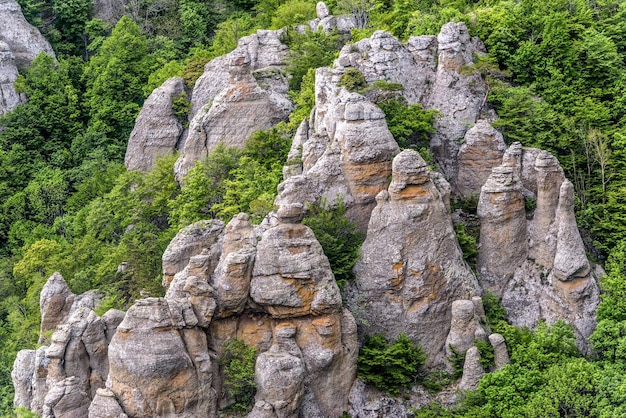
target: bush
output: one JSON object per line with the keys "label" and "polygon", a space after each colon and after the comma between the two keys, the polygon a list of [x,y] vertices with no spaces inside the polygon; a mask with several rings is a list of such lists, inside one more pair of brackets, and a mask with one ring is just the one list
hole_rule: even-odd
{"label": "bush", "polygon": [[219,363],[223,368],[224,377],[223,388],[223,396],[234,401],[228,408],[230,411],[244,414],[250,411],[253,404],[256,390],[255,375],[255,364],[258,350],[254,347],[248,347],[245,342],[239,339],[234,339],[225,345]]}
{"label": "bush", "polygon": [[435,116],[440,113],[435,110],[425,110],[418,104],[408,105],[403,96],[389,98],[376,103],[385,114],[389,130],[397,142],[401,149],[409,148],[416,149],[428,144],[431,135],[435,130],[433,125]]}
{"label": "bush", "polygon": [[350,92],[355,92],[360,93],[369,86],[364,76],[358,69],[354,68],[348,68],[341,76],[338,85],[344,88]]}
{"label": "bush", "polygon": [[477,245],[477,238],[467,231],[465,224],[459,223],[454,225],[454,229],[463,254],[463,258],[472,268],[476,268],[476,258],[478,254]]}
{"label": "bush", "polygon": [[324,203],[308,206],[309,214],[302,222],[313,230],[317,239],[320,243],[330,263],[336,281],[340,289],[349,281],[355,278],[352,270],[359,258],[359,251],[364,239],[363,233],[358,230],[356,223],[350,222],[345,216],[346,210],[343,200],[339,200],[334,208],[330,208]]}
{"label": "bush", "polygon": [[361,348],[357,361],[359,377],[366,382],[372,384],[381,390],[397,396],[401,387],[408,387],[417,382],[419,374],[418,368],[425,363],[427,357],[419,346],[414,344],[405,334],[401,334],[390,344],[383,335],[375,335],[366,337],[364,344]]}

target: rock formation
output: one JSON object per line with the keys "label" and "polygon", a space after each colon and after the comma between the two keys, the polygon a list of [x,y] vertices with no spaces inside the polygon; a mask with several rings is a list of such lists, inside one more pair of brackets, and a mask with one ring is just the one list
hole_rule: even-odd
{"label": "rock formation", "polygon": [[0,116],[12,110],[26,99],[16,92],[14,85],[18,75],[18,69],[27,68],[31,61],[42,51],[54,57],[54,53],[50,45],[37,29],[28,23],[22,13],[20,5],[14,0],[0,0]]}
{"label": "rock formation", "polygon": [[458,173],[455,182],[458,194],[465,198],[475,195],[479,195],[481,187],[485,184],[491,173],[492,168],[501,165],[506,147],[502,135],[496,130],[486,120],[478,120],[476,124],[465,133],[464,140],[458,152]]}
{"label": "rock formation", "polygon": [[363,95],[349,92],[336,86],[341,74],[329,69],[318,69],[316,73],[316,105],[312,117],[315,122],[312,126],[303,122],[292,145],[290,159],[302,161],[294,164],[285,172],[289,177],[279,186],[276,204],[282,206],[298,202],[318,203],[324,201],[329,205],[333,205],[341,199],[348,209],[347,216],[365,230],[372,210],[375,205],[375,195],[385,188],[391,171],[391,163],[393,156],[400,150],[388,129],[383,112]]}
{"label": "rock formation", "polygon": [[498,370],[510,363],[510,360],[506,344],[504,337],[500,334],[494,333],[489,336],[489,341],[492,346],[494,350],[494,357],[495,369]]}
{"label": "rock formation", "polygon": [[381,333],[391,338],[403,332],[420,345],[428,355],[428,364],[435,365],[443,362],[446,337],[450,328],[452,303],[458,299],[469,299],[480,292],[476,279],[463,259],[447,208],[426,164],[416,151],[406,150],[394,157],[392,181],[387,191],[380,192],[377,197],[377,205],[372,213],[366,239],[361,249],[361,257],[355,267],[356,281],[349,294],[348,303],[361,314],[357,317],[366,333]]}
{"label": "rock formation", "polygon": [[21,8],[17,1],[13,0],[0,0],[0,41],[6,42],[13,55],[17,68],[26,68],[35,57],[42,51],[54,57],[55,55],[49,43],[41,34],[38,30],[27,22],[22,13]]}
{"label": "rock formation", "polygon": [[125,165],[128,170],[148,171],[155,166],[157,158],[170,154],[177,148],[178,141],[184,129],[183,125],[173,111],[172,104],[175,100],[186,100],[185,84],[183,78],[175,77],[168,80],[153,92],[146,100],[137,118],[126,150]]}
{"label": "rock formation", "polygon": [[94,0],[94,17],[110,23],[114,25],[119,21],[126,11],[126,7],[129,2],[126,0]]}
{"label": "rock formation", "polygon": [[458,389],[462,391],[472,390],[476,389],[480,380],[484,375],[484,369],[480,362],[480,354],[476,346],[472,346],[466,352],[462,378],[459,384]]}
{"label": "rock formation", "polygon": [[15,91],[14,83],[18,77],[18,73],[13,54],[8,46],[5,42],[0,40],[0,115],[10,111],[22,102],[20,95]]}
{"label": "rock formation", "polygon": [[[577,228],[574,213],[573,186],[565,177],[557,160],[547,152],[534,149],[522,149],[519,144],[512,144],[503,157],[503,164],[494,168],[488,180],[482,188],[477,211],[481,220],[480,246],[478,260],[479,279],[483,287],[499,296],[513,324],[523,326],[534,327],[541,319],[553,322],[560,318],[573,324],[582,348],[586,348],[585,342],[595,327],[595,310],[599,302],[599,291],[595,276],[586,257],[583,242]],[[536,198],[536,207],[528,220],[524,198]]]}
{"label": "rock formation", "polygon": [[[245,213],[235,216],[227,225],[217,220],[200,221],[181,230],[163,253],[163,282],[166,297],[137,300],[125,313],[113,310],[100,317],[93,312],[97,294],[73,295],[60,275],[51,276],[41,295],[42,323],[40,350],[20,352],[14,366],[15,402],[47,417],[88,416],[92,418],[156,416],[211,417],[234,402],[226,395],[224,367],[220,363],[226,345],[238,338],[258,352],[254,373],[258,391],[250,417],[336,417],[347,411],[356,417],[407,416],[408,408],[402,400],[383,395],[356,378],[357,335],[380,333],[391,339],[404,332],[425,350],[428,368],[445,367],[453,350],[467,355],[459,390],[473,390],[484,373],[475,341],[489,341],[494,349],[496,369],[510,361],[502,335],[490,334],[480,296],[486,291],[496,293],[514,325],[535,326],[539,320],[573,322],[582,348],[594,327],[598,293],[595,274],[585,254],[573,211],[573,188],[555,158],[546,152],[513,144],[507,150],[501,136],[489,123],[493,116],[484,106],[485,86],[479,74],[467,75],[465,69],[483,48],[462,23],[449,23],[435,36],[413,37],[403,44],[382,30],[342,50],[333,67],[316,69],[314,110],[297,130],[275,203],[279,207],[256,228]],[[280,42],[280,31],[261,31],[241,39],[236,50],[207,64],[191,95],[190,127],[186,132],[172,112],[172,101],[186,89],[181,79],[171,79],[152,93],[139,117],[127,149],[127,168],[147,171],[156,157],[177,148],[182,152],[176,168],[179,178],[221,140],[239,146],[253,132],[283,120],[291,110],[284,71],[286,46]],[[433,172],[414,150],[400,150],[373,95],[350,92],[337,84],[347,68],[358,68],[370,84],[380,80],[402,84],[407,102],[440,111],[431,144],[442,172]],[[343,201],[348,215],[367,235],[343,302],[326,256],[311,229],[301,224],[308,203],[333,205]],[[480,192],[477,212],[481,229],[476,277],[463,258],[450,215],[450,196],[468,197]],[[309,27],[340,28],[355,23],[331,16],[324,4],[317,4],[318,17]],[[526,204],[537,201],[534,211]]]}
{"label": "rock formation", "polygon": [[[280,41],[280,31],[260,31],[255,34],[241,40],[239,48],[228,55],[228,84],[215,95],[207,99],[202,106],[193,116],[176,168],[177,177],[182,178],[195,161],[205,158],[218,143],[222,142],[229,146],[241,147],[253,132],[269,128],[287,118],[293,107],[288,95],[288,79],[282,68],[287,48]],[[260,67],[263,63],[259,56],[267,60],[267,56],[276,56],[277,62],[269,62],[270,66]],[[197,100],[196,88],[192,96],[192,113],[195,109]],[[215,76],[205,71],[204,75]]]}

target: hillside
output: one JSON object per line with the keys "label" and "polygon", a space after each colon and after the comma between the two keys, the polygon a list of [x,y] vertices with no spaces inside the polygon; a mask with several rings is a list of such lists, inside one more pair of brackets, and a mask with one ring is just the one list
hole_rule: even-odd
{"label": "hillside", "polygon": [[4,415],[36,413],[45,417],[234,416],[262,417],[477,416],[621,416],[624,357],[621,352],[626,310],[622,308],[624,249],[622,211],[626,30],[625,3],[507,1],[457,2],[264,1],[62,2],[0,1],[0,278],[0,410]]}

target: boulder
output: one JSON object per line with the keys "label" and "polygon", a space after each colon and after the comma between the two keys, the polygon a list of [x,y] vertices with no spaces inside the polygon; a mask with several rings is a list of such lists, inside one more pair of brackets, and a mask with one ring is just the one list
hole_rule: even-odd
{"label": "boulder", "polygon": [[158,158],[175,152],[181,135],[185,128],[173,110],[173,102],[182,98],[186,99],[185,84],[183,78],[175,77],[169,79],[159,87],[155,89],[145,101],[137,118],[127,146],[124,164],[129,171],[135,170],[147,172],[154,167]]}
{"label": "boulder", "polygon": [[250,287],[250,297],[259,308],[276,318],[295,317],[306,315],[320,315],[341,311],[341,297],[327,258],[324,254],[322,248],[311,229],[301,224],[279,224],[264,232],[257,246],[257,252]]}
{"label": "boulder", "polygon": [[357,318],[366,334],[382,334],[391,339],[404,332],[428,354],[427,365],[432,366],[444,363],[445,342],[450,328],[452,302],[459,299],[469,299],[480,292],[478,284],[472,272],[463,260],[461,250],[457,242],[449,213],[425,163],[418,153],[412,150],[406,150],[394,157],[392,181],[387,191],[380,192],[377,197],[377,205],[372,213],[366,239],[361,248],[361,257],[354,269],[356,280],[348,289],[347,302],[353,312],[358,312]]}

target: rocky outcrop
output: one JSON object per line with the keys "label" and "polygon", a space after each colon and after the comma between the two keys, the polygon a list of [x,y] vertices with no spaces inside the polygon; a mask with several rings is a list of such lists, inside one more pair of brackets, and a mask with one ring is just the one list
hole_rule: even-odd
{"label": "rocky outcrop", "polygon": [[498,370],[510,363],[510,359],[504,337],[500,334],[495,333],[488,336],[489,341],[492,346],[494,350],[494,359],[495,369]]}
{"label": "rocky outcrop", "polygon": [[54,57],[55,55],[49,43],[34,26],[30,25],[23,16],[21,8],[17,1],[13,0],[0,0],[0,40],[6,43],[14,56],[15,62],[18,68],[26,68],[30,63],[40,52],[44,52]]}
{"label": "rocky outcrop", "polygon": [[128,311],[109,347],[109,360],[110,364],[108,388],[114,393],[125,413],[130,416],[168,416],[193,417],[214,416],[216,394],[211,390],[212,374],[212,361],[209,355],[205,334],[196,326],[198,322],[191,305],[178,299],[174,300],[150,298],[137,301]]}
{"label": "rocky outcrop", "polygon": [[12,51],[4,41],[0,41],[0,116],[12,110],[23,101],[22,99],[15,89],[14,84],[18,76],[18,72]]}
{"label": "rocky outcrop", "polygon": [[473,346],[466,351],[462,378],[459,384],[458,389],[462,391],[472,390],[476,389],[480,380],[484,375],[484,369],[480,362],[481,357],[477,347]]}
{"label": "rocky outcrop", "polygon": [[176,148],[184,127],[180,120],[174,113],[172,103],[177,100],[186,100],[185,84],[182,78],[176,77],[168,80],[153,92],[146,100],[137,118],[127,146],[124,164],[128,170],[148,171],[154,167],[157,159],[173,152]]}
{"label": "rocky outcrop", "polygon": [[101,319],[93,311],[100,298],[99,294],[91,291],[81,295],[73,295],[60,273],[55,273],[48,280],[42,290],[40,297],[40,306],[42,318],[40,341],[43,346],[37,350],[24,350],[19,353],[14,366],[14,385],[16,392],[15,405],[25,407],[45,417],[65,417],[86,416],[88,407],[97,390],[104,387],[108,374],[108,366],[107,348],[123,313],[113,310]]}
{"label": "rocky outcrop", "polygon": [[295,340],[296,328],[293,324],[285,323],[275,328],[274,342],[269,350],[259,355],[256,362],[255,372],[257,387],[256,398],[254,408],[247,418],[298,418],[304,394],[305,367],[302,354]]}
{"label": "rocky outcrop", "polygon": [[[426,102],[426,107],[436,109],[441,113],[441,117],[435,120],[435,132],[432,136],[430,146],[446,178],[452,180],[457,177],[458,167],[457,155],[460,149],[460,139],[464,137],[469,127],[473,125],[478,119],[484,103],[486,90],[485,85],[479,74],[464,75],[461,70],[465,67],[472,64],[474,60],[474,54],[485,53],[484,46],[477,38],[470,38],[467,28],[463,22],[457,23],[450,23],[444,24],[437,37],[438,49],[437,71],[431,93]],[[453,189],[456,189],[453,181]]]}
{"label": "rocky outcrop", "polygon": [[453,350],[458,353],[466,353],[468,349],[474,346],[475,340],[486,341],[488,333],[486,329],[486,320],[484,312],[482,308],[482,302],[480,297],[475,297],[470,300],[457,300],[452,303],[450,329],[445,344],[446,358],[452,358],[453,354]]}
{"label": "rocky outcrop", "polygon": [[[480,245],[478,260],[479,279],[485,290],[490,290],[500,297],[511,321],[516,325],[534,327],[542,319],[549,322],[564,319],[574,325],[581,348],[586,349],[586,341],[595,327],[595,310],[599,302],[599,291],[596,278],[586,257],[581,236],[577,228],[574,213],[573,186],[565,177],[557,160],[547,152],[534,149],[522,149],[519,144],[513,144],[504,155],[502,165],[495,167],[482,189],[477,211],[481,219]],[[525,199],[536,199],[536,208],[527,214],[525,208]]]}
{"label": "rocky outcrop", "polygon": [[94,0],[94,17],[110,23],[114,26],[124,14],[128,1],[124,0]]}
{"label": "rocky outcrop", "polygon": [[175,253],[188,260],[187,266],[168,264],[168,274],[173,274],[165,298],[152,298],[136,301],[126,314],[109,346],[109,375],[106,390],[95,391],[89,417],[120,416],[120,411],[129,416],[172,416],[215,417],[217,409],[228,405],[229,399],[222,397],[224,376],[218,361],[226,343],[238,338],[259,351],[256,377],[258,388],[255,407],[250,416],[269,417],[298,416],[301,410],[314,411],[312,416],[336,416],[347,410],[348,394],[356,375],[356,324],[350,313],[342,308],[341,299],[328,262],[312,231],[299,223],[304,210],[301,206],[279,211],[280,216],[258,238],[246,214],[237,215],[226,227],[210,222],[182,230],[173,241],[167,257],[169,263]]}
{"label": "rocky outcrop", "polygon": [[380,333],[392,338],[403,332],[420,345],[428,355],[427,364],[431,365],[441,364],[444,359],[446,337],[450,328],[452,302],[458,299],[469,299],[480,292],[477,281],[465,262],[455,236],[450,216],[425,162],[416,151],[406,150],[394,158],[392,181],[387,191],[380,192],[377,197],[377,205],[372,213],[366,239],[361,249],[361,257],[355,267],[356,281],[349,293],[348,302],[350,307],[361,315],[357,316],[367,334]]}
{"label": "rocky outcrop", "polygon": [[177,178],[181,179],[197,160],[204,158],[218,143],[223,142],[230,146],[242,146],[252,133],[259,130],[266,129],[285,119],[294,108],[288,96],[288,81],[284,69],[287,52],[287,46],[280,41],[281,31],[258,31],[257,33],[240,39],[236,50],[224,56],[217,58],[206,65],[204,74],[197,80],[192,94],[190,123],[184,143],[179,149],[181,154],[175,168]]}
{"label": "rocky outcrop", "polygon": [[177,272],[182,271],[189,263],[192,256],[202,254],[208,257],[209,266],[205,266],[206,271],[211,274],[217,263],[221,254],[221,240],[224,224],[218,220],[210,220],[206,221],[199,221],[180,230],[174,238],[169,244],[162,257],[163,282],[163,286],[167,288]]}
{"label": "rocky outcrop", "polygon": [[484,120],[478,120],[476,124],[465,133],[464,140],[458,152],[457,161],[459,167],[457,176],[454,182],[456,186],[456,193],[467,199],[473,195],[479,196],[482,187],[488,179],[492,169],[501,164],[506,148],[502,135],[490,125],[490,123]]}
{"label": "rocky outcrop", "polygon": [[363,95],[348,92],[336,86],[341,73],[328,69],[318,69],[316,73],[316,106],[312,114],[313,124],[302,123],[297,138],[292,145],[289,159],[301,161],[290,165],[286,172],[288,176],[279,187],[275,204],[281,206],[303,202],[314,203],[324,202],[328,205],[333,205],[341,199],[348,209],[347,217],[358,223],[362,230],[366,229],[370,214],[375,205],[375,197],[378,192],[385,189],[391,170],[391,160],[400,149],[388,129],[383,112]]}

